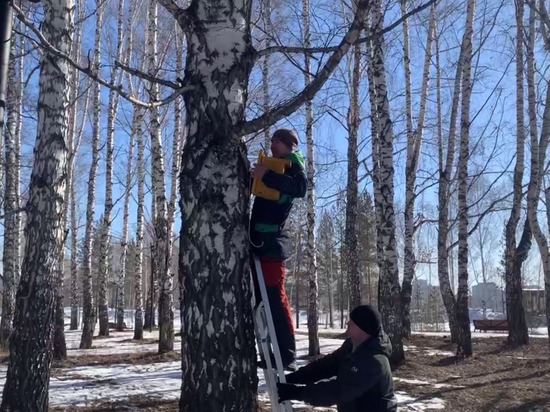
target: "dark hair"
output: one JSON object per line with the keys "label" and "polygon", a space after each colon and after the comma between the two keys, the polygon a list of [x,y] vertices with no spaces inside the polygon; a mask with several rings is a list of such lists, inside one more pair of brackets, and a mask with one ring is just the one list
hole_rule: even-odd
{"label": "dark hair", "polygon": [[297,134],[293,131],[289,129],[279,129],[272,135],[272,140],[279,140],[292,150],[293,149],[298,146],[298,138]]}

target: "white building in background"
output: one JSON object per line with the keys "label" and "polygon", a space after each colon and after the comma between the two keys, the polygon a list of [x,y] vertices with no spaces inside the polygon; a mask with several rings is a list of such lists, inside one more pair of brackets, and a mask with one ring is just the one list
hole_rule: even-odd
{"label": "white building in background", "polygon": [[537,316],[541,316],[545,315],[546,311],[545,302],[545,290],[536,285],[534,286],[526,285],[523,290],[523,304],[526,315]]}
{"label": "white building in background", "polygon": [[470,301],[470,307],[493,311],[496,312],[504,312],[504,299],[505,301],[504,291],[493,282],[475,284],[472,288],[472,293]]}

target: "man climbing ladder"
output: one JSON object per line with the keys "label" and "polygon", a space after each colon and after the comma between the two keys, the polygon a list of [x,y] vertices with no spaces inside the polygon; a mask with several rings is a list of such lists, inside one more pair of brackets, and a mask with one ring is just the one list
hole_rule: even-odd
{"label": "man climbing ladder", "polygon": [[269,304],[284,369],[295,370],[295,340],[290,305],[285,290],[284,282],[286,273],[285,260],[289,257],[290,247],[290,239],[285,226],[286,222],[295,199],[305,196],[307,184],[304,168],[304,157],[298,149],[298,137],[293,131],[286,129],[279,129],[272,135],[271,150],[274,158],[286,161],[289,166],[284,168],[284,172],[279,173],[269,169],[265,164],[256,164],[251,173],[254,180],[262,182],[267,188],[276,190],[279,195],[275,198],[265,198],[260,195],[255,197],[250,224],[251,254],[259,260],[259,271],[255,267],[255,262],[251,260],[251,265],[254,279],[256,296],[261,296],[257,281],[261,272],[262,279],[265,283],[267,300],[261,299]]}
{"label": "man climbing ladder", "polygon": [[271,143],[271,151],[276,164],[282,162],[285,166],[278,170],[270,170],[266,164],[259,162],[252,170],[251,175],[254,180],[253,189],[260,183],[276,194],[256,193],[250,222],[251,264],[256,302],[254,302],[256,335],[261,359],[259,366],[263,368],[273,412],[288,412],[292,410],[289,401],[282,405],[278,403],[277,382],[285,382],[284,369],[295,370],[296,347],[290,306],[284,286],[286,271],[284,261],[289,257],[290,241],[285,225],[295,198],[305,197],[307,182],[304,167],[304,157],[298,149],[298,138],[295,132],[287,129],[279,129],[273,135]]}

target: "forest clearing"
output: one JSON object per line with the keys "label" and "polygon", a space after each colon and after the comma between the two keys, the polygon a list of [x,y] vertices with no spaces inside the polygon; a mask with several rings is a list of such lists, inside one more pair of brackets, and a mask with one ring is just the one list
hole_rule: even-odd
{"label": "forest clearing", "polygon": [[[0,336],[2,397],[0,411],[45,412],[49,410],[177,410],[183,412],[254,412],[278,401],[307,401],[311,405],[338,405],[340,411],[363,412],[364,406],[386,412],[438,409],[454,411],[548,411],[548,339],[550,335],[550,17],[546,1],[513,0],[0,0]],[[281,380],[284,372],[328,352],[333,355]],[[307,336],[300,327],[297,352],[293,327],[307,317]],[[341,343],[346,321],[349,340]],[[339,329],[329,336],[322,326]],[[530,335],[536,327],[543,340]],[[275,358],[278,372],[268,364]],[[258,361],[256,343],[263,351]]]}
{"label": "forest clearing", "polygon": [[[393,372],[400,412],[437,410],[473,412],[510,411],[550,411],[550,366],[548,362],[550,354],[546,341],[541,335],[533,337],[530,345],[517,349],[506,349],[505,334],[476,333],[472,336],[476,355],[458,362],[454,355],[454,347],[443,332],[428,334],[415,333],[405,345],[407,361]],[[177,411],[181,382],[180,340],[177,336],[174,351],[160,355],[155,351],[158,344],[158,331],[146,332],[143,341],[133,341],[131,330],[121,332],[112,332],[110,337],[95,339],[93,349],[81,350],[74,348],[78,335],[73,331],[67,331],[68,359],[53,364],[50,387],[50,410],[55,412],[68,411],[94,412],[121,411]],[[327,353],[341,344],[343,330],[320,330],[321,353]],[[261,370],[257,370],[260,379],[258,398],[262,412],[271,411]],[[305,352],[307,345],[306,330],[298,330],[299,366],[307,363]],[[335,408],[315,408],[295,401],[294,411],[327,411],[336,412]],[[4,360],[0,366],[0,374],[5,373],[6,365]]]}

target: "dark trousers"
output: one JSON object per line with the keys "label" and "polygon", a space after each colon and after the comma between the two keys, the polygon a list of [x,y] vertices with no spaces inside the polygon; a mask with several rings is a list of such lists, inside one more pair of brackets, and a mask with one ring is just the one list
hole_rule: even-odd
{"label": "dark trousers", "polygon": [[[273,320],[278,344],[281,355],[283,366],[287,366],[295,361],[296,346],[291,311],[289,301],[284,287],[286,272],[286,268],[283,260],[277,259],[260,258],[260,262],[265,281],[268,298]],[[259,301],[261,297],[254,261],[252,258],[251,266],[255,288],[255,297]]]}

